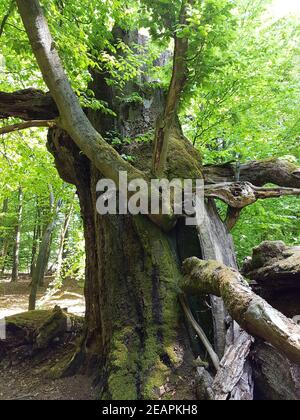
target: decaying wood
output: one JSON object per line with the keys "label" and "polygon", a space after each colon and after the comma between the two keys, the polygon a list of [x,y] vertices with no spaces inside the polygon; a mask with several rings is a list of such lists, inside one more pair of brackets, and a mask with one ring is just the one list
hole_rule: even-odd
{"label": "decaying wood", "polygon": [[67,333],[81,332],[83,328],[84,319],[75,315],[71,314],[57,306],[52,310],[43,310],[31,311],[15,315],[5,318],[6,333],[6,337],[4,340],[0,340],[0,356],[4,356],[8,352],[24,346],[29,346],[31,352],[47,348],[56,339]]}
{"label": "decaying wood", "polygon": [[[226,229],[219,216],[214,202],[213,200],[209,200],[204,207],[203,223],[201,223],[197,226],[199,241],[202,252],[202,258],[208,260],[213,259],[237,269],[237,264],[234,255],[234,251],[232,238]],[[225,349],[226,339],[226,324],[225,326],[226,312],[222,299],[215,296],[211,296],[211,302],[214,327],[214,347],[220,359],[223,357]]]}
{"label": "decaying wood", "polygon": [[265,241],[257,247],[253,249],[253,254],[251,259],[248,259],[243,268],[243,274],[252,280],[255,280],[261,287],[275,290],[300,289],[300,246],[295,247],[287,246],[281,241]]}
{"label": "decaying wood", "polygon": [[287,246],[281,241],[265,241],[257,247],[253,249],[253,253],[252,258],[248,257],[245,261],[242,272],[246,277],[252,281],[252,287],[254,291],[266,300],[270,304],[288,317],[292,318],[300,315],[300,246],[293,247]]}
{"label": "decaying wood", "polygon": [[78,331],[80,325],[82,327],[81,319],[73,315],[68,314],[66,311],[57,306],[56,306],[50,316],[42,326],[38,328],[36,332],[35,343],[35,348],[39,349],[43,349],[47,348],[54,339],[58,338],[62,335],[67,332],[69,333],[74,331]]}
{"label": "decaying wood", "polygon": [[272,346],[257,340],[252,351],[254,378],[255,376],[256,392],[255,398],[263,400],[300,400],[300,366],[292,363],[281,353]]}
{"label": "decaying wood", "polygon": [[[300,188],[300,168],[295,164],[284,158],[270,158],[259,161],[253,161],[240,165],[239,181],[245,182],[249,182],[254,185],[259,186],[263,186],[269,183],[285,187]],[[236,181],[236,163],[234,162],[224,164],[204,166],[203,173],[207,184],[217,184],[227,182],[232,182]]]}
{"label": "decaying wood", "polygon": [[35,120],[51,120],[58,117],[58,110],[50,94],[31,88],[27,89],[9,93],[4,92],[0,92],[0,119],[11,117],[21,118],[26,121]]}
{"label": "decaying wood", "polygon": [[197,372],[196,377],[196,387],[197,399],[206,401],[209,400],[215,400],[215,396],[212,388],[213,382],[213,378],[211,374],[204,368],[206,367],[197,367],[196,372]]}
{"label": "decaying wood", "polygon": [[[229,347],[225,353],[223,358],[220,363],[220,367],[216,375],[212,384],[212,388],[215,400],[226,400],[230,399],[237,400],[253,400],[253,384],[252,380],[251,369],[245,369],[245,364],[250,352],[251,345],[254,340],[245,332],[242,331],[235,343]],[[235,386],[240,383],[239,387]]]}
{"label": "decaying wood", "polygon": [[292,361],[296,363],[300,363],[300,327],[294,322],[275,309],[264,300],[253,292],[247,283],[239,272],[215,261],[202,261],[195,257],[189,259],[184,262],[184,267],[185,279],[183,285],[183,290],[191,290],[195,293],[209,293],[223,298],[226,307],[231,315],[243,329],[255,337],[260,338],[270,343],[276,348],[282,352]]}
{"label": "decaying wood", "polygon": [[[214,259],[232,268],[237,269],[233,241],[232,237],[225,226],[222,222],[218,214],[214,200],[209,199],[204,208],[204,222],[197,226],[202,255],[205,260]],[[224,306],[223,298],[212,295],[210,296],[214,329],[214,341],[215,349],[220,358],[223,358],[225,350],[232,349],[242,340],[246,347],[252,339],[249,335],[241,331],[237,324],[231,320]],[[244,371],[242,371],[241,378],[232,384],[230,392],[233,399],[248,399],[253,393],[253,384],[251,368],[246,358],[241,359],[232,360],[230,368],[232,372],[241,368],[244,363]],[[228,330],[224,320],[229,318],[230,324]],[[239,367],[234,367],[236,362]],[[244,339],[248,336],[248,342]]]}
{"label": "decaying wood", "polygon": [[257,187],[248,182],[235,182],[233,183],[225,183],[205,186],[205,197],[211,198],[220,199],[231,207],[237,209],[241,209],[252,204],[261,199],[276,198],[289,195],[300,196],[300,189],[292,188],[267,188]]}

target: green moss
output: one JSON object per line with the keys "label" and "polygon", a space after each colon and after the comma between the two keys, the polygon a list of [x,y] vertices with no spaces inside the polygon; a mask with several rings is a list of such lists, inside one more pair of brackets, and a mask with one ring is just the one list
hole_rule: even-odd
{"label": "green moss", "polygon": [[159,361],[156,366],[152,369],[148,376],[147,381],[144,388],[144,398],[150,400],[157,399],[159,394],[158,395],[159,388],[167,382],[167,378],[170,373],[170,369],[164,364],[160,361]]}
{"label": "green moss", "polygon": [[180,131],[175,130],[170,141],[168,155],[167,166],[167,170],[166,172],[169,179],[175,178],[188,179],[201,179],[203,178],[201,169],[202,165],[201,155],[193,147],[191,143],[184,137]]}
{"label": "green moss", "polygon": [[31,311],[11,316],[6,318],[6,322],[8,326],[13,325],[20,328],[37,329],[41,327],[52,315],[52,310],[38,310],[34,311]]}
{"label": "green moss", "polygon": [[108,383],[109,393],[111,396],[112,400],[126,400],[137,399],[137,379],[136,375],[138,364],[138,358],[139,344],[134,330],[132,327],[128,326],[117,332],[113,335],[112,344],[112,348],[110,364],[111,374],[110,372]]}
{"label": "green moss", "polygon": [[[166,383],[167,377],[171,375],[171,365],[166,366],[162,361],[166,354],[170,362],[174,367],[179,362],[174,349],[177,335],[178,317],[179,310],[177,297],[178,291],[178,284],[181,278],[181,274],[171,247],[168,237],[152,225],[147,219],[140,217],[135,220],[139,235],[142,239],[145,252],[148,256],[146,269],[153,270],[153,267],[158,267],[159,285],[158,291],[161,304],[161,324],[156,326],[153,322],[153,284],[151,281],[143,285],[143,295],[145,302],[145,339],[143,352],[141,356],[141,368],[144,387],[142,391],[144,398],[154,399],[158,397],[157,393],[159,388]],[[151,278],[152,273],[148,272],[148,277]],[[158,339],[158,329],[160,334],[161,339]],[[145,279],[145,272],[142,277]]]}
{"label": "green moss", "polygon": [[[168,179],[178,178],[183,179],[199,179],[203,178],[201,169],[202,167],[202,160],[200,154],[192,145],[188,139],[184,137],[180,129],[176,127],[172,132],[170,136],[168,155],[166,169],[165,173]],[[151,165],[153,153],[154,143],[152,140],[147,143],[142,143],[134,142],[129,145],[125,145],[123,152],[134,157],[134,164],[138,169],[143,171],[149,175],[151,175]]]}
{"label": "green moss", "polygon": [[55,364],[52,366],[48,367],[44,367],[43,371],[44,371],[46,377],[48,377],[52,379],[58,379],[62,377],[65,373],[70,365],[74,357],[74,352],[72,351],[64,356],[58,361],[56,360]]}
{"label": "green moss", "polygon": [[135,375],[129,372],[125,372],[119,371],[121,372],[115,372],[110,375],[108,383],[109,389],[109,394],[112,400],[137,400],[138,397],[137,394],[136,380]]}

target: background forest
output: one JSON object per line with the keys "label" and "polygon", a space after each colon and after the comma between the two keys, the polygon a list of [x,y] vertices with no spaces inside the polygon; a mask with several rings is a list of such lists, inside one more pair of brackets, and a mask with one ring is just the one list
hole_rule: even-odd
{"label": "background forest", "polygon": [[[300,345],[299,310],[300,250],[300,183],[300,5],[295,0],[0,0],[0,396],[4,399],[54,399],[99,398],[103,400],[216,400],[299,399]],[[188,227],[187,214],[176,215],[173,193],[167,214],[106,213],[98,211],[99,178],[107,178],[121,190],[124,170],[130,182],[142,178],[143,183],[138,200],[130,187],[127,202],[150,203],[147,188],[153,179],[204,180],[203,222]],[[166,192],[159,190],[162,202]],[[31,393],[22,396],[23,387]]]}
{"label": "background forest", "polygon": [[[205,1],[203,15],[192,15],[193,25],[202,29],[192,35],[195,57],[191,57],[193,74],[180,109],[185,133],[202,153],[205,164],[235,161],[242,163],[271,156],[287,157],[294,162],[300,161],[299,113],[300,99],[299,67],[300,63],[299,18],[296,13],[275,13],[270,1],[237,0],[233,2],[222,0]],[[33,272],[46,229],[54,221],[49,239],[45,268],[55,274],[58,281],[69,275],[83,280],[84,266],[84,246],[79,207],[74,188],[63,183],[54,167],[52,157],[45,148],[46,130],[35,128],[0,136],[0,272],[13,272],[15,280],[18,272]],[[154,39],[141,59],[141,45],[132,50],[122,42],[116,46],[111,44],[109,34],[113,19],[127,29],[135,28],[136,22],[148,18],[136,14],[135,2],[127,1],[125,11],[120,1],[53,1],[45,3],[46,14],[72,84],[83,105],[111,114],[105,103],[96,100],[89,88],[92,79],[91,70],[106,71],[111,84],[121,87],[130,80],[147,85],[158,84],[167,89],[170,72],[163,68],[154,67],[150,64],[163,53],[168,61],[168,47],[163,32],[153,20],[151,30]],[[249,255],[252,248],[264,240],[281,239],[291,245],[299,241],[300,221],[299,198],[289,197],[259,203],[245,209],[233,233],[239,261]],[[28,41],[13,2],[0,1],[1,24],[0,29],[0,91],[13,91],[29,86],[45,89],[41,76],[31,52]],[[119,101],[132,104],[143,100],[138,93],[128,96],[123,92]],[[110,142],[115,145],[128,141],[111,132]],[[116,61],[114,55],[116,48],[123,51],[123,60]],[[165,12],[165,2],[161,0],[161,12],[167,20],[169,11]],[[146,82],[143,74],[145,67],[152,72]],[[147,142],[148,136],[141,136],[138,141]]]}

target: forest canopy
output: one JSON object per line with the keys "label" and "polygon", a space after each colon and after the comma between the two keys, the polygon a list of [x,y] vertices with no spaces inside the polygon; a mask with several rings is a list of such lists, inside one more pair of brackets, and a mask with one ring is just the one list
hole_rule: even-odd
{"label": "forest canopy", "polygon": [[[70,2],[50,1],[43,6],[51,31],[73,87],[83,106],[113,114],[104,102],[96,99],[90,85],[92,78],[91,70],[106,72],[109,83],[120,88],[120,100],[125,103],[142,101],[139,92],[132,92],[128,97],[122,87],[131,79],[146,86],[157,84],[167,90],[171,72],[164,67],[153,67],[153,62],[162,54],[171,54],[170,38],[174,29],[182,36],[187,34],[190,40],[189,55],[189,79],[179,107],[185,133],[201,152],[205,163],[223,163],[230,160],[243,162],[270,157],[287,157],[295,162],[299,159],[299,100],[300,96],[299,73],[299,20],[292,14],[275,20],[270,11],[270,2],[228,1],[213,0],[194,4],[189,11],[188,26],[177,26],[176,17],[181,2],[174,2],[173,17],[166,1],[157,1],[154,8],[151,2],[125,1],[107,1],[103,2],[93,1]],[[32,129],[13,133],[1,138],[1,197],[13,200],[9,209],[13,220],[17,209],[16,191],[21,184],[27,197],[25,206],[26,223],[23,227],[23,246],[21,250],[21,263],[23,271],[28,268],[30,259],[30,243],[35,221],[36,200],[40,201],[42,207],[48,205],[49,187],[51,183],[57,198],[67,195],[65,201],[69,202],[73,195],[71,189],[63,186],[53,166],[51,157],[45,149],[45,129]],[[280,202],[258,203],[244,211],[240,224],[234,230],[235,242],[240,260],[246,257],[254,245],[264,240],[283,239],[290,244],[296,243],[299,230],[299,206],[296,198],[287,198]],[[0,91],[13,91],[27,87],[46,89],[14,3],[2,1],[0,15],[4,17],[1,28],[1,60]],[[129,46],[119,39],[116,44],[111,34],[114,24],[125,30],[139,27],[143,33],[152,35],[150,44]],[[10,228],[0,227],[9,236],[13,235],[13,224]],[[113,131],[110,135],[115,143],[122,141]],[[18,123],[16,119],[9,119],[4,125]],[[75,225],[73,233],[77,239],[79,225]],[[171,68],[171,59],[165,64]]]}
{"label": "forest canopy", "polygon": [[[101,399],[155,399],[163,396],[190,399],[189,389],[179,390],[167,385],[178,367],[182,349],[177,343],[181,316],[185,316],[190,325],[182,342],[189,336],[193,356],[201,361],[201,399],[252,399],[256,392],[275,395],[261,385],[265,377],[255,385],[257,372],[249,366],[253,347],[258,348],[259,357],[266,357],[260,343],[269,343],[283,354],[289,364],[299,363],[300,347],[294,303],[287,309],[286,304],[295,289],[295,300],[300,287],[292,282],[299,278],[300,186],[300,8],[292,1],[268,0],[58,0],[0,0],[0,277],[15,284],[23,277],[28,282],[29,310],[40,309],[41,291],[52,296],[71,280],[85,297],[85,320],[71,316],[72,328],[80,325],[81,340],[62,374],[101,369]],[[167,215],[99,215],[96,211],[96,184],[101,177],[116,181],[121,171],[126,171],[130,180],[141,177],[147,185],[154,178],[201,179],[205,185],[204,223],[193,230],[184,228],[183,217],[175,217],[172,205]],[[32,348],[40,350],[52,345],[55,334],[44,337],[40,318],[37,331],[25,334],[36,338]],[[59,320],[59,334],[65,333],[68,312],[56,306],[49,320]],[[284,304],[269,290],[268,275],[287,296]],[[222,357],[231,361],[229,373]],[[202,344],[192,337],[193,327]],[[289,286],[282,287],[280,274]],[[269,264],[277,274],[269,274]]]}

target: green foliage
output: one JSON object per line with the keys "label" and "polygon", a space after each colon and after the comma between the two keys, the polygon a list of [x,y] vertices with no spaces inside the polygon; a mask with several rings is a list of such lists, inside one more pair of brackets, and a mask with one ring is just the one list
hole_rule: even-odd
{"label": "green foliage", "polygon": [[286,198],[281,200],[275,199],[257,203],[244,209],[242,213],[241,218],[237,225],[233,231],[233,235],[236,246],[239,263],[247,256],[252,254],[252,249],[263,241],[268,240],[281,240],[290,245],[299,245],[300,219],[300,205],[299,198]]}
{"label": "green foliage", "polygon": [[[72,1],[51,0],[42,2],[55,42],[73,87],[83,106],[117,117],[105,102],[96,99],[92,86],[93,74],[101,74],[117,93],[119,103],[134,105],[143,103],[143,94],[151,93],[153,88],[161,87],[166,90],[170,81],[172,66],[171,54],[174,36],[189,38],[189,49],[187,59],[189,75],[181,100],[180,114],[185,133],[200,151],[206,163],[219,163],[238,159],[243,162],[274,156],[286,156],[299,162],[300,139],[299,20],[291,16],[276,21],[265,13],[272,0],[255,1],[243,0],[195,0],[189,4],[186,24],[179,23],[182,0],[125,0],[90,0]],[[17,213],[17,191],[20,184],[24,191],[24,219],[22,224],[21,268],[29,268],[37,208],[40,208],[39,223],[44,227],[49,219],[49,184],[56,198],[62,198],[65,204],[60,216],[60,223],[74,193],[73,188],[65,186],[58,176],[51,157],[45,150],[45,134],[41,129],[0,137],[0,207],[5,198],[9,198],[9,209],[2,217],[0,225],[1,238],[9,241],[7,268],[9,268]],[[299,242],[299,199],[283,199],[259,203],[246,209],[234,231],[239,260],[250,253],[250,249],[264,239],[283,239],[290,244]],[[11,11],[0,39],[0,91],[10,91],[30,87],[46,89],[32,52],[19,15],[15,6]],[[69,254],[63,269],[63,276],[83,277],[83,242],[79,211],[77,202],[67,246]],[[105,139],[120,152],[122,144],[132,141],[111,130]],[[55,261],[61,226],[59,222],[53,237],[51,257]],[[0,18],[10,9],[10,1],[0,0]],[[153,139],[153,131],[133,139],[138,142],[147,142]],[[137,43],[137,30],[149,39]],[[124,159],[134,163],[134,156],[123,155]],[[164,59],[164,67],[157,66],[157,58]],[[128,84],[137,88],[129,94],[127,88]],[[3,124],[18,122],[12,118]]]}

